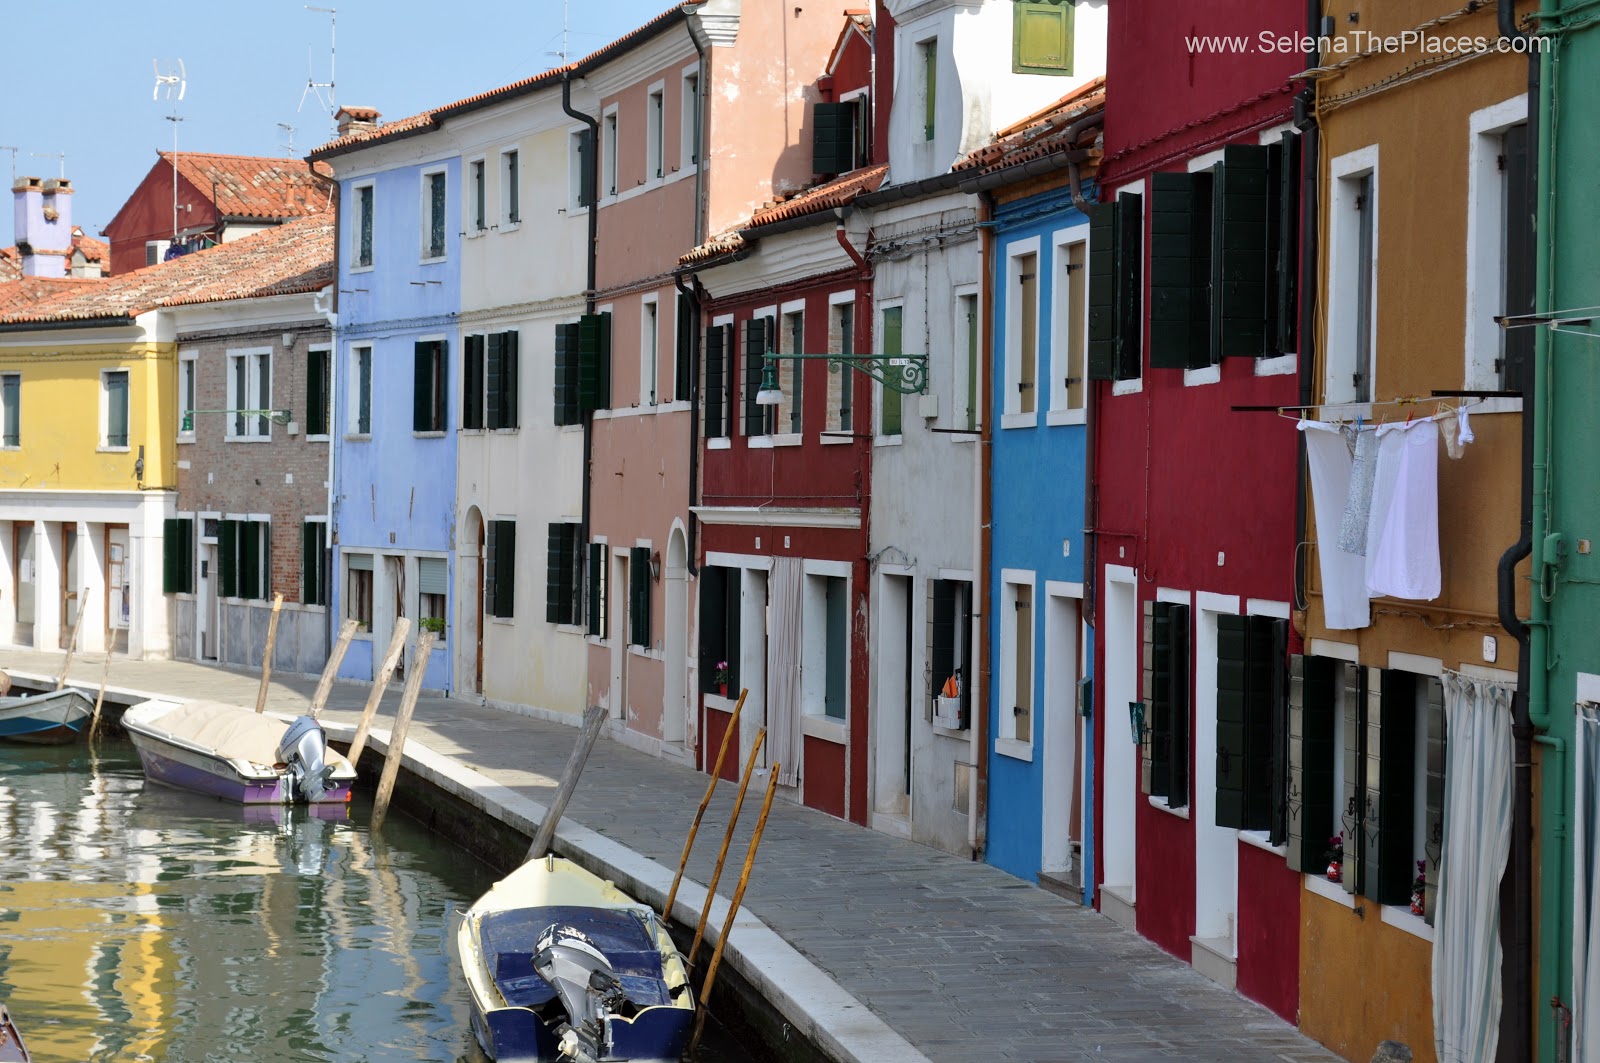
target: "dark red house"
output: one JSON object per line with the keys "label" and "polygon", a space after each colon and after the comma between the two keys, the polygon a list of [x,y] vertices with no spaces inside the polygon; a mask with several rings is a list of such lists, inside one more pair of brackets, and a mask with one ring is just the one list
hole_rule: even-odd
{"label": "dark red house", "polygon": [[1307,66],[1303,52],[1267,46],[1265,34],[1299,37],[1304,8],[1263,0],[1223,0],[1200,9],[1179,0],[1151,0],[1109,8],[1107,83],[1139,90],[1108,93],[1090,271],[1091,472],[1094,485],[1089,511],[1095,591],[1096,877],[1100,908],[1209,975],[1295,1021],[1297,1002],[1301,875],[1291,867],[1288,838],[1286,658],[1294,633],[1298,445],[1294,422],[1273,409],[1298,403],[1309,351],[1300,344],[1301,176],[1309,144],[1294,124],[1294,75]]}

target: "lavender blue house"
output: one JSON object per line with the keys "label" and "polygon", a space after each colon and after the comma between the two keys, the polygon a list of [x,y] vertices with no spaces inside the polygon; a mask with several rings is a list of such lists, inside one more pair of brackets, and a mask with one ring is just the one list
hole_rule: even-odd
{"label": "lavender blue house", "polygon": [[341,678],[370,679],[389,642],[398,616],[412,620],[403,669],[413,668],[416,635],[425,628],[436,630],[438,639],[422,684],[428,690],[454,688],[449,643],[455,628],[449,590],[453,583],[451,530],[455,522],[457,382],[450,368],[459,337],[461,197],[459,152],[421,123],[416,135],[363,144],[376,125],[377,112],[349,106],[339,113],[339,137],[309,155],[333,168],[340,194],[337,323],[335,337],[332,536],[333,616],[358,620],[362,626],[339,670]]}

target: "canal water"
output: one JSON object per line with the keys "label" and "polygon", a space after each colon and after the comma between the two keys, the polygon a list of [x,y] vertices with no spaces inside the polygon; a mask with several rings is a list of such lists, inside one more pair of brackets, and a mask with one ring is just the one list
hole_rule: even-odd
{"label": "canal water", "polygon": [[[240,1063],[244,1061],[435,1061],[477,1063],[481,1059],[468,1028],[469,997],[446,943],[453,917],[496,881],[493,869],[395,813],[376,837],[366,829],[370,808],[363,800],[315,816],[304,808],[246,808],[147,784],[130,743],[104,740],[94,746],[0,746],[0,998],[20,1027],[36,1063]],[[698,1063],[753,1063],[765,1057],[732,1044],[712,1023]]]}

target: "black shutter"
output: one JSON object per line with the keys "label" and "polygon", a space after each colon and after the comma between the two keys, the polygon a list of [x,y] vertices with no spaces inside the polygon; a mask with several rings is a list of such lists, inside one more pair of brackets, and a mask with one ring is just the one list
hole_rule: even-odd
{"label": "black shutter", "polygon": [[169,518],[164,520],[163,553],[163,593],[192,593],[194,589],[193,520],[188,518]]}
{"label": "black shutter", "polygon": [[579,139],[580,167],[580,181],[578,193],[578,207],[588,207],[593,203],[596,178],[595,137],[594,130],[586,128],[581,133]]}
{"label": "black shutter", "polygon": [[238,570],[237,521],[224,519],[218,521],[218,574],[220,597],[239,597],[238,580]]}
{"label": "black shutter", "polygon": [[320,524],[307,521],[302,523],[302,603],[306,605],[317,605],[324,604],[320,598],[322,547],[320,529]]}
{"label": "black shutter", "polygon": [[[467,335],[464,340],[463,355],[461,428],[466,429],[481,429],[485,427],[484,416],[485,411],[484,394],[485,337],[481,335]],[[489,404],[491,408],[496,404],[492,376],[489,386]],[[496,355],[491,348],[490,358],[491,365]]]}
{"label": "black shutter", "polygon": [[[955,663],[956,584],[945,580],[933,580],[931,584],[932,609],[931,628],[931,677],[932,693],[935,697],[941,693],[945,682],[954,673]],[[962,687],[967,685],[963,680]]]}
{"label": "black shutter", "polygon": [[326,350],[315,349],[307,351],[306,435],[323,435],[328,433],[328,382],[327,375],[329,354]]}
{"label": "black shutter", "polygon": [[570,580],[570,569],[563,548],[565,537],[566,522],[548,524],[547,552],[546,622],[555,624],[566,623],[563,592],[563,580]]}
{"label": "black shutter", "polygon": [[1234,615],[1219,615],[1217,619],[1217,658],[1216,825],[1243,829],[1246,821],[1246,736],[1248,724],[1248,618]]}
{"label": "black shutter", "polygon": [[742,596],[742,569],[729,568],[724,570],[727,577],[724,583],[724,607],[723,614],[725,623],[724,646],[724,659],[729,663],[730,681],[730,691],[739,691],[741,682]]}
{"label": "black shutter", "polygon": [[1284,621],[1262,616],[1243,617],[1226,615],[1218,616],[1218,700],[1216,825],[1248,830],[1271,830],[1274,822],[1275,767],[1274,752],[1275,724],[1283,698],[1283,675],[1279,661],[1282,653]]}
{"label": "black shutter", "polygon": [[1424,804],[1425,837],[1422,846],[1427,860],[1425,897],[1425,920],[1433,926],[1439,880],[1442,849],[1447,745],[1447,721],[1444,709],[1442,684],[1437,677],[1428,677],[1422,680],[1426,685],[1426,786]]}
{"label": "black shutter", "polygon": [[715,692],[717,688],[715,674],[718,663],[727,659],[726,630],[727,623],[726,600],[726,585],[729,570],[719,566],[702,566],[699,577],[699,637],[698,658],[701,693]]}
{"label": "black shutter", "polygon": [[1265,753],[1258,749],[1252,751],[1257,760],[1259,799],[1266,817],[1270,844],[1283,845],[1287,840],[1285,787],[1288,761],[1288,677],[1287,668],[1289,625],[1288,620],[1262,617],[1255,621],[1263,628],[1258,638],[1269,658],[1264,719],[1260,724],[1262,739],[1266,744]]}
{"label": "black shutter", "polygon": [[1267,244],[1268,227],[1269,147],[1231,144],[1224,149],[1224,160],[1216,169],[1216,231],[1213,246],[1213,301],[1220,356],[1259,357],[1267,352],[1267,287],[1269,263]]}
{"label": "black shutter", "polygon": [[765,409],[755,401],[760,388],[765,356],[768,349],[767,318],[752,318],[744,324],[744,361],[743,388],[744,434],[751,437],[765,434]]}
{"label": "black shutter", "polygon": [[[471,388],[476,395],[482,396],[477,411],[479,419],[478,424],[464,427],[485,427],[492,429],[501,427],[502,409],[502,381],[503,339],[501,334],[491,334],[486,337],[470,337],[478,340],[482,380]],[[464,380],[464,388],[472,383]]]}
{"label": "black shutter", "polygon": [[676,300],[676,335],[674,388],[673,399],[680,402],[689,400],[693,389],[692,346],[696,323],[691,302],[681,291]]}
{"label": "black shutter", "polygon": [[[1537,184],[1536,165],[1529,159],[1529,125],[1525,122],[1508,128],[1503,135],[1502,150],[1506,202],[1504,239],[1505,285],[1503,300],[1506,315],[1531,314],[1535,309],[1537,247],[1535,239],[1535,219],[1529,208],[1529,188]],[[1536,330],[1530,326],[1504,329],[1503,357],[1499,361],[1499,386],[1503,389],[1527,393],[1532,391],[1532,377],[1525,374],[1531,369]]]}
{"label": "black shutter", "polygon": [[1143,200],[1141,195],[1123,195],[1119,197],[1119,210],[1116,220],[1117,276],[1117,379],[1135,379],[1141,376],[1142,357],[1143,229]]}
{"label": "black shutter", "polygon": [[1096,203],[1089,207],[1090,229],[1088,301],[1088,374],[1091,380],[1114,380],[1116,376],[1116,259],[1115,238],[1118,203]]}
{"label": "black shutter", "polygon": [[646,547],[635,547],[630,550],[630,618],[631,632],[630,643],[647,648],[651,645],[651,600],[650,549]]}
{"label": "black shutter", "polygon": [[484,583],[483,604],[485,614],[491,616],[497,615],[496,607],[497,581],[498,521],[486,521],[485,526],[484,563]]}
{"label": "black shutter", "polygon": [[1291,353],[1297,349],[1299,307],[1298,303],[1301,157],[1299,133],[1285,132],[1280,144],[1273,146],[1269,172],[1268,254],[1274,277],[1268,300],[1268,354]]}
{"label": "black shutter", "polygon": [[519,427],[519,402],[518,398],[519,376],[519,332],[512,330],[500,334],[502,343],[500,373],[500,424],[490,426],[514,430]]}
{"label": "black shutter", "polygon": [[556,324],[554,360],[554,423],[559,426],[578,424],[581,420],[579,409],[579,364],[580,326],[576,323]]}
{"label": "black shutter", "polygon": [[1169,609],[1168,645],[1169,677],[1168,699],[1170,718],[1170,739],[1168,803],[1171,807],[1186,807],[1189,800],[1190,714],[1189,684],[1190,610],[1187,605],[1171,605]]}
{"label": "black shutter", "polygon": [[261,590],[262,575],[260,561],[261,548],[260,543],[261,523],[253,521],[241,521],[238,527],[238,547],[240,563],[239,597],[249,599],[258,599],[263,596]]}
{"label": "black shutter", "polygon": [[494,521],[498,529],[495,545],[495,562],[496,576],[494,585],[495,605],[495,616],[507,618],[514,617],[515,578],[516,522],[510,520]]}
{"label": "black shutter", "polygon": [[414,390],[413,431],[424,432],[432,430],[432,387],[433,381],[432,344],[418,341],[414,345]]}
{"label": "black shutter", "polygon": [[606,312],[598,314],[586,314],[580,317],[578,343],[578,408],[583,414],[610,407],[611,343],[611,314]]}
{"label": "black shutter", "polygon": [[719,325],[711,327],[707,332],[705,354],[705,392],[704,396],[705,436],[708,440],[726,435],[724,416],[726,380],[725,373],[725,328]]}
{"label": "black shutter", "polygon": [[1380,728],[1369,719],[1369,744],[1379,747],[1368,754],[1369,767],[1377,760],[1378,772],[1367,784],[1378,793],[1377,865],[1369,870],[1368,883],[1377,885],[1372,897],[1383,904],[1408,905],[1416,875],[1415,860],[1414,817],[1417,781],[1415,770],[1417,730],[1417,685],[1422,678],[1406,672],[1385,671],[1383,675],[1383,712],[1388,726],[1381,727],[1381,746],[1376,738]]}
{"label": "black shutter", "polygon": [[1363,781],[1367,743],[1365,724],[1369,713],[1376,719],[1378,706],[1381,702],[1380,691],[1374,686],[1369,693],[1369,675],[1377,673],[1363,666],[1340,664],[1336,666],[1337,681],[1344,687],[1343,706],[1344,740],[1337,754],[1344,759],[1344,781],[1339,817],[1343,846],[1343,868],[1342,885],[1347,893],[1361,892],[1364,866],[1365,841],[1363,831],[1365,792]]}
{"label": "black shutter", "polygon": [[1188,801],[1189,717],[1189,606],[1155,601],[1146,606],[1146,674],[1148,742],[1148,794],[1166,797],[1169,807],[1185,807]]}
{"label": "black shutter", "polygon": [[853,124],[854,104],[819,102],[813,108],[813,174],[832,175],[845,173],[853,169],[854,128]]}
{"label": "black shutter", "polygon": [[603,594],[602,574],[605,561],[605,544],[591,543],[589,547],[589,561],[587,578],[588,618],[588,635],[604,638],[602,592]]}
{"label": "black shutter", "polygon": [[1194,368],[1209,364],[1209,307],[1211,175],[1207,173],[1157,173],[1152,176],[1151,211],[1150,318],[1151,368]]}
{"label": "black shutter", "polygon": [[1289,869],[1310,874],[1325,874],[1327,864],[1328,838],[1339,831],[1334,827],[1336,809],[1344,797],[1334,792],[1336,757],[1343,754],[1335,748],[1338,683],[1342,682],[1343,665],[1330,659],[1296,655],[1289,661],[1289,772],[1286,801]]}

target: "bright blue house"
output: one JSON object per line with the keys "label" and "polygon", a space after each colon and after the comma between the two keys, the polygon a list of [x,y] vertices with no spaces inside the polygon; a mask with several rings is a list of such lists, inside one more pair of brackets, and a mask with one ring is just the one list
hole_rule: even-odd
{"label": "bright blue house", "polygon": [[452,533],[456,493],[460,290],[461,168],[456,152],[427,134],[400,139],[370,127],[341,111],[341,137],[309,156],[332,167],[339,184],[340,208],[333,454],[333,615],[363,625],[340,667],[341,678],[370,679],[389,644],[397,616],[411,619],[404,669],[412,668],[417,634],[426,627],[438,633],[422,684],[429,690],[452,690],[453,583]]}
{"label": "bright blue house", "polygon": [[[1079,711],[1081,686],[1092,658],[1086,607],[1085,540],[1089,219],[1075,204],[1070,160],[1083,161],[1084,118],[1100,105],[1077,102],[1076,113],[1044,116],[1058,121],[1011,136],[1000,145],[1035,173],[1040,157],[1057,160],[1060,168],[1044,179],[1000,186],[993,191],[992,256],[986,265],[993,294],[992,375],[992,522],[989,625],[991,667],[986,860],[1007,871],[1078,898],[1082,882],[1092,882],[1092,731]],[[1080,175],[1077,193],[1085,204],[1095,194],[1091,181]],[[988,168],[1005,171],[1008,160],[1003,155]]]}

